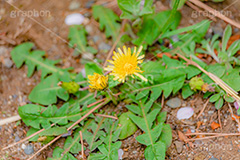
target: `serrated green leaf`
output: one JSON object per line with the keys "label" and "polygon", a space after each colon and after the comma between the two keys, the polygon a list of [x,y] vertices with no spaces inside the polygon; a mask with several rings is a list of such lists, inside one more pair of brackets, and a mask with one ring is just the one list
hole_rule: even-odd
{"label": "serrated green leaf", "polygon": [[118,159],[118,150],[121,146],[121,142],[119,141],[115,142],[118,138],[120,133],[120,129],[116,129],[118,122],[114,122],[111,120],[107,119],[104,124],[103,126],[105,131],[107,132],[107,135],[105,136],[101,136],[100,138],[103,142],[104,143],[97,147],[99,148],[100,153],[93,154],[89,154],[91,155],[87,158],[93,160],[97,158],[100,159],[109,159],[115,160],[113,159]]}
{"label": "serrated green leaf", "polygon": [[[38,129],[32,128],[30,128],[27,132],[27,136],[26,134],[27,137],[33,134],[38,131]],[[37,135],[33,136],[33,137],[28,140],[30,141],[37,141],[39,137],[39,135]]]}
{"label": "serrated green leaf", "polygon": [[69,46],[72,48],[76,48],[77,50],[74,55],[76,56],[80,54],[89,53],[93,53],[93,54],[97,53],[97,50],[89,46],[88,46],[86,37],[87,33],[83,26],[79,25],[74,25],[76,26],[71,26],[69,32],[68,38],[70,39]]}
{"label": "serrated green leaf", "polygon": [[132,20],[144,15],[153,13],[154,11],[152,6],[153,0],[147,0],[143,2],[145,2],[142,8],[141,5],[141,1],[139,0],[118,0],[118,5],[121,10],[122,10],[121,19],[130,19]]}
{"label": "serrated green leaf", "polygon": [[147,146],[152,145],[156,142],[160,135],[162,131],[163,125],[163,123],[159,123],[155,128],[149,130],[145,133],[136,137],[136,139],[138,142]]}
{"label": "serrated green leaf", "polygon": [[99,20],[100,25],[100,29],[103,30],[105,27],[105,33],[107,38],[111,37],[115,40],[116,40],[119,34],[120,28],[120,24],[116,21],[119,21],[119,17],[111,10],[102,6],[98,5],[94,5],[96,6],[93,6],[93,15],[96,20]]}
{"label": "serrated green leaf", "polygon": [[[50,127],[51,123],[55,123],[61,125],[66,125],[70,122],[67,121],[72,121],[74,122],[81,118],[81,116],[87,113],[89,109],[88,108],[80,112],[80,105],[84,105],[86,103],[90,101],[88,100],[93,98],[93,94],[89,94],[82,97],[83,98],[77,100],[73,103],[69,104],[70,103],[66,103],[59,109],[57,109],[56,106],[50,106],[46,108],[38,105],[29,104],[19,107],[18,110],[20,116],[24,122],[27,126],[31,126],[37,129],[41,129],[40,125],[45,128],[46,128]],[[74,106],[78,106],[75,109]]]}
{"label": "serrated green leaf", "polygon": [[62,155],[64,152],[65,151],[61,148],[57,146],[54,150],[53,153],[52,158],[48,158],[48,160],[60,160],[58,159],[65,160],[77,160],[72,154],[68,153],[67,153],[63,155]]}
{"label": "serrated green leaf", "polygon": [[158,124],[159,123],[164,123],[166,121],[167,115],[167,111],[163,112],[161,112],[157,117]]}
{"label": "serrated green leaf", "polygon": [[160,140],[159,138],[160,141],[165,143],[166,147],[166,148],[170,147],[170,146],[172,142],[172,130],[169,124],[163,124],[163,127],[162,132],[160,136]]}
{"label": "serrated green leaf", "polygon": [[79,143],[80,139],[80,136],[75,135],[73,139],[71,136],[68,136],[64,143],[64,145],[63,149],[67,150],[74,154],[76,154],[80,152],[81,150],[81,144]]}
{"label": "serrated green leaf", "polygon": [[57,102],[57,90],[61,89],[62,88],[57,85],[58,81],[58,79],[56,75],[53,75],[49,76],[38,84],[31,92],[29,96],[29,100],[33,102],[38,103],[45,105],[47,105],[52,104]]}
{"label": "serrated green leaf", "polygon": [[99,139],[100,136],[105,136],[105,132],[102,131],[103,125],[105,118],[100,118],[102,119],[98,119],[98,123],[94,122],[91,122],[91,123],[88,128],[89,129],[93,132],[85,131],[87,132],[83,132],[83,136],[87,142],[89,146],[88,147],[90,150],[91,151],[95,150],[98,146],[102,144],[103,140]]}
{"label": "serrated green leaf", "polygon": [[55,74],[59,76],[64,74],[64,71],[66,71],[69,69],[61,69],[56,67],[55,64],[59,62],[60,61],[55,61],[47,59],[45,59],[42,57],[46,54],[44,53],[46,52],[37,50],[35,51],[30,51],[33,46],[34,46],[33,43],[24,43],[20,45],[19,45],[12,50],[11,53],[12,58],[18,69],[19,68],[23,65],[24,61],[28,67],[28,77],[30,77],[33,73],[35,69],[36,68],[42,72],[41,76],[42,80],[47,74]]}
{"label": "serrated green leaf", "polygon": [[129,116],[134,123],[137,124],[138,127],[145,132],[150,132],[150,130],[152,126],[153,122],[155,119],[159,111],[159,110],[156,109],[149,113],[150,114],[144,113],[143,109],[144,110],[143,106],[141,106],[142,112],[143,117],[139,117],[134,115],[129,115]]}
{"label": "serrated green leaf", "polygon": [[120,115],[122,116],[119,117],[119,121],[120,127],[119,127],[121,130],[119,137],[119,139],[124,139],[130,136],[136,132],[137,130],[137,126],[133,123],[129,117],[129,115],[134,114],[130,112],[127,112]]}
{"label": "serrated green leaf", "polygon": [[[138,36],[138,38],[134,40],[133,41],[134,44],[140,46],[142,44],[145,50],[148,45],[152,45],[155,40],[159,37],[160,33],[161,33],[165,23],[167,23],[168,17],[170,16],[171,12],[172,11],[162,11],[155,15],[149,17],[145,17],[143,21],[142,27],[137,34]],[[172,23],[170,28],[177,28],[175,27],[179,25],[181,15],[177,12],[178,14],[175,15],[173,23]]]}
{"label": "serrated green leaf", "polygon": [[165,160],[165,156],[166,148],[165,144],[162,142],[160,141],[158,142],[153,145],[149,145],[145,150],[144,154],[146,159],[149,160]]}
{"label": "serrated green leaf", "polygon": [[190,84],[185,84],[182,89],[182,95],[183,99],[185,99],[192,95],[194,93],[193,89],[192,91],[189,85]]}
{"label": "serrated green leaf", "polygon": [[240,73],[238,68],[236,68],[234,69],[226,71],[229,73],[224,75],[220,78],[233,89],[238,92],[239,90],[240,92],[240,87],[239,83],[240,79]]}

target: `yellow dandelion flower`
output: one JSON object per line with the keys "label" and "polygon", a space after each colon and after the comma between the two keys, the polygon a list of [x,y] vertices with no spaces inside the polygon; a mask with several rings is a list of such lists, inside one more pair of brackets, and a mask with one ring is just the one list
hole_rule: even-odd
{"label": "yellow dandelion flower", "polygon": [[101,75],[97,73],[94,73],[94,75],[88,75],[89,82],[88,80],[89,84],[90,83],[89,87],[93,89],[100,90],[101,90],[105,89],[108,85],[108,76]]}
{"label": "yellow dandelion flower", "polygon": [[112,72],[109,74],[114,76],[114,80],[118,80],[120,82],[124,82],[127,76],[131,75],[134,79],[134,75],[140,77],[142,80],[147,81],[146,77],[145,79],[141,74],[138,74],[144,72],[142,71],[141,71],[138,65],[139,64],[143,62],[144,56],[144,55],[139,56],[140,53],[142,49],[142,46],[136,51],[137,50],[135,46],[134,48],[133,55],[130,48],[126,48],[126,46],[123,46],[123,53],[122,51],[119,47],[118,49],[118,53],[114,52],[113,51],[114,56],[111,58],[114,60],[111,60],[107,61],[113,65],[109,65],[103,70],[110,71]]}

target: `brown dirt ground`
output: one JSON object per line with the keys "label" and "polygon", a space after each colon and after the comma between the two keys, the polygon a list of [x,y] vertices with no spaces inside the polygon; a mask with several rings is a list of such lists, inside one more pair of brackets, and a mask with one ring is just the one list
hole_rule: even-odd
{"label": "brown dirt ground", "polygon": [[[82,66],[79,62],[81,56],[75,57],[71,56],[73,51],[62,39],[67,40],[68,28],[64,23],[65,16],[76,11],[70,11],[68,7],[71,1],[69,0],[62,1],[54,0],[41,0],[17,1],[11,0],[14,5],[22,10],[39,10],[50,11],[50,16],[44,17],[35,17],[34,19],[57,34],[50,33],[40,25],[29,18],[21,16],[15,18],[11,18],[11,12],[16,9],[4,1],[0,1],[0,45],[4,46],[8,49],[7,54],[0,58],[0,62],[2,62],[2,58],[10,57],[10,51],[16,45],[28,41],[34,42],[37,48],[46,51],[47,58],[54,59],[63,59],[59,64],[63,67],[67,67],[71,66],[75,67],[77,71],[81,70]],[[209,104],[203,114],[197,120],[196,117],[206,100],[202,99],[202,94],[197,94],[182,102],[182,106],[192,106],[195,112],[194,116],[188,121],[180,121],[176,119],[176,110],[171,109],[166,106],[162,109],[168,112],[167,123],[171,124],[173,131],[173,141],[180,141],[177,132],[178,130],[185,133],[188,130],[203,132],[214,132],[233,133],[237,132],[236,122],[232,120],[226,104],[220,112],[222,126],[222,130],[219,128],[214,131],[210,128],[210,123],[214,121],[218,123],[218,114],[213,105]],[[31,90],[40,80],[40,73],[36,73],[30,78],[26,77],[27,67],[25,66],[18,70],[14,64],[12,68],[7,68],[1,63],[0,74],[0,117],[1,119],[17,115],[17,110],[18,106],[28,103],[27,97]],[[167,152],[168,159],[179,160],[191,159],[198,160],[203,160],[213,157],[224,160],[236,160],[240,159],[240,141],[238,137],[222,137],[218,138],[193,142],[195,148],[191,148],[188,144],[182,144],[183,151],[178,154],[174,142]],[[29,128],[22,123],[16,126],[16,123],[12,123],[0,127],[0,146],[6,146],[14,142],[16,135],[22,139],[26,136],[26,132]],[[135,141],[133,138],[142,133],[139,131],[132,136],[123,141],[122,148],[124,151],[124,160],[140,160],[144,159],[143,153],[144,147]],[[20,145],[0,153],[2,159],[25,159],[30,156],[25,155]],[[187,26],[199,22],[205,18],[202,16],[193,20],[190,16],[193,10],[186,5],[182,10],[182,17],[181,26]],[[99,31],[97,22],[90,16],[88,25],[92,26],[94,32],[90,33],[88,42],[96,48],[98,44],[95,44],[91,39],[93,35],[97,35],[101,36],[103,40],[110,45],[112,45],[111,41],[106,39],[103,33]],[[51,155],[54,146],[61,146],[65,142],[63,138],[36,157],[35,159],[45,159]],[[155,2],[157,10],[169,9],[167,0]],[[233,12],[231,19],[239,20],[240,16],[238,8],[232,6],[227,9]],[[83,9],[87,0],[79,0],[81,6],[78,12],[83,13],[91,13],[89,9]],[[228,5],[225,3],[216,4],[208,2],[208,4],[219,10],[224,8]],[[219,19],[213,26],[218,24],[224,28],[227,25]],[[107,55],[103,52],[99,52],[98,57],[104,59]],[[40,143],[34,143],[35,151],[41,147]],[[118,7],[111,6],[115,12],[120,13]],[[197,122],[203,122],[201,126],[197,130]],[[63,38],[57,38],[57,35]],[[25,142],[27,145],[29,142]]]}

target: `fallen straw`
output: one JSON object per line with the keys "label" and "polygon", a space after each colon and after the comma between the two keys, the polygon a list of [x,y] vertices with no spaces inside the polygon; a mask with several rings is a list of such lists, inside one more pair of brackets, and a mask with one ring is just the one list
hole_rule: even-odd
{"label": "fallen straw", "polygon": [[238,92],[237,92],[234,90],[219,78],[213,74],[209,72],[208,72],[205,70],[195,62],[191,60],[187,59],[187,58],[180,54],[176,54],[179,55],[177,56],[183,59],[187,62],[187,65],[192,65],[196,67],[206,74],[218,85],[223,89],[225,90],[227,94],[233,97],[240,106],[240,97],[238,96]]}
{"label": "fallen straw", "polygon": [[0,126],[5,125],[5,124],[14,122],[20,120],[21,118],[18,114],[17,116],[13,116],[5,119],[0,120]]}

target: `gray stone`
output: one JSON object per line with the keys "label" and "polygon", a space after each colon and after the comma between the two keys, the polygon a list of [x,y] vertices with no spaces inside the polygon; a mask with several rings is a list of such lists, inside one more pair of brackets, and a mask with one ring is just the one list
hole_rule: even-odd
{"label": "gray stone", "polygon": [[95,43],[101,39],[101,37],[96,35],[94,37],[93,35],[93,40]]}
{"label": "gray stone", "polygon": [[93,31],[93,30],[92,26],[88,25],[85,27],[85,28],[88,33],[92,33]]}
{"label": "gray stone", "polygon": [[5,63],[3,63],[5,67],[10,68],[12,67],[13,63],[11,59],[9,58],[4,58],[3,62]]}
{"label": "gray stone", "polygon": [[218,26],[215,26],[211,29],[213,29],[213,33],[216,34],[218,34],[221,38],[223,36],[223,32],[224,32],[223,28]]}
{"label": "gray stone", "polygon": [[6,47],[2,46],[0,46],[0,56],[2,56],[6,55],[8,51]]}
{"label": "gray stone", "polygon": [[181,106],[181,100],[177,97],[173,98],[172,98],[168,100],[166,104],[171,108],[177,108]]}
{"label": "gray stone", "polygon": [[85,5],[86,8],[89,9],[90,9],[95,2],[95,0],[92,0],[88,1]]}
{"label": "gray stone", "polygon": [[234,28],[234,32],[236,33],[239,32],[239,28]]}
{"label": "gray stone", "polygon": [[80,8],[81,4],[80,3],[76,1],[72,1],[69,6],[69,10],[75,10],[79,8]]}
{"label": "gray stone", "polygon": [[208,160],[219,160],[216,158],[211,158]]}
{"label": "gray stone", "polygon": [[67,137],[71,135],[72,131],[73,130],[69,130],[68,133],[63,134],[62,137]]}
{"label": "gray stone", "polygon": [[98,47],[100,51],[101,50],[110,50],[111,48],[111,46],[103,42],[101,43],[100,43]]}
{"label": "gray stone", "polygon": [[181,153],[183,148],[183,143],[179,141],[175,141],[174,143],[176,147],[178,153]]}
{"label": "gray stone", "polygon": [[24,153],[28,155],[32,154],[33,152],[34,154],[34,147],[31,145],[27,145],[25,149],[24,148]]}
{"label": "gray stone", "polygon": [[15,138],[15,142],[21,141],[20,140],[20,139],[18,135],[16,135]]}

